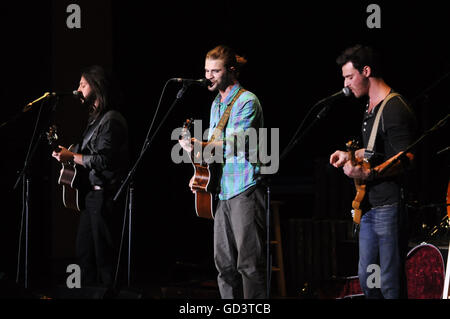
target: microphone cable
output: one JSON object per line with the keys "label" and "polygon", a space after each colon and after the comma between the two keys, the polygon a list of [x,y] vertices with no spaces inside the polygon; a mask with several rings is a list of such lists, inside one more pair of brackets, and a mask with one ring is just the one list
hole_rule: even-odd
{"label": "microphone cable", "polygon": [[153,118],[150,125],[145,139],[141,150],[140,156],[142,156],[145,151],[146,147],[146,145],[150,144],[151,140],[155,137],[156,133],[159,129],[159,128],[164,121],[165,120],[162,121],[160,125],[157,129],[155,133],[152,137],[150,141],[149,142],[149,137],[151,132],[158,113],[160,108],[163,96],[168,84],[173,80],[171,79],[170,79],[166,81],[162,91],[160,95],[156,110],[155,111]]}
{"label": "microphone cable", "polygon": [[[310,116],[313,111],[319,106],[323,104],[324,100],[325,99],[322,99],[314,104],[303,119],[296,131],[287,145],[284,149],[280,156],[280,162],[295,145],[298,141],[297,142],[297,137],[299,133],[303,127],[306,121]],[[320,119],[322,114],[326,113],[326,110],[324,110],[329,108],[329,105],[326,105],[323,111],[320,112],[315,116]],[[342,88],[342,92],[345,96],[349,96],[350,94],[347,87]]]}

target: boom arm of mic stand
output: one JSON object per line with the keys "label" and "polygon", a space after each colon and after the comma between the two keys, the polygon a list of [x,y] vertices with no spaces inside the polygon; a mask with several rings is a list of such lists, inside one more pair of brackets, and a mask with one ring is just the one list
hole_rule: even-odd
{"label": "boom arm of mic stand", "polygon": [[[287,156],[294,147],[310,130],[316,123],[316,122],[324,117],[328,112],[330,108],[330,104],[327,104],[315,117],[314,119],[299,137],[296,138],[293,142],[286,146],[286,147],[283,151],[280,157],[280,162]],[[321,104],[319,103],[312,108],[313,109],[317,106]],[[299,128],[299,129],[303,126],[302,123]],[[299,131],[298,129],[297,132]]]}
{"label": "boom arm of mic stand", "polygon": [[48,93],[47,91],[44,95],[33,101],[29,103],[24,107],[23,112],[26,112],[30,110],[32,105],[33,105],[38,102],[49,97],[50,95],[49,91]]}
{"label": "boom arm of mic stand", "polygon": [[430,129],[427,131],[414,142],[405,149],[399,156],[394,159],[381,170],[381,171],[377,174],[382,175],[389,170],[388,169],[400,161],[401,161],[406,157],[408,152],[418,144],[427,136],[431,133],[444,126],[450,115],[450,114],[446,114],[448,115],[442,119],[435,125]]}
{"label": "boom arm of mic stand", "polygon": [[[30,142],[25,159],[23,168],[20,172],[14,185],[13,189],[16,189],[20,181],[25,175],[28,169],[31,160],[39,144],[39,140],[44,134],[43,132],[38,135],[38,139],[35,141],[42,115],[42,111],[44,107],[45,98],[50,94],[45,92],[44,96],[28,104],[30,106],[38,101],[42,101],[39,106],[39,110],[34,128]],[[54,108],[56,105],[56,101],[55,103]]]}
{"label": "boom arm of mic stand", "polygon": [[27,104],[20,113],[18,113],[12,117],[7,121],[0,124],[0,128],[1,128],[15,121],[21,117],[25,113],[33,109],[32,106],[38,102],[40,101],[44,102],[47,98],[51,96],[52,95],[48,92],[47,91],[44,95],[33,101]]}

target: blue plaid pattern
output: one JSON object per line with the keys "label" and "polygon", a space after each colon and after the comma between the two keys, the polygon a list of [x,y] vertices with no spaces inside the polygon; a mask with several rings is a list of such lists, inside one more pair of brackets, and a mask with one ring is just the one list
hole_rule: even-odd
{"label": "blue plaid pattern", "polygon": [[[224,140],[224,161],[222,164],[222,176],[220,184],[221,188],[219,195],[220,200],[227,200],[241,193],[257,183],[257,178],[260,172],[260,166],[259,161],[255,160],[258,148],[258,143],[254,143],[253,147],[239,148],[240,144],[236,142],[240,139],[235,136],[243,136],[246,131],[250,128],[258,129],[263,127],[263,112],[258,98],[251,92],[245,90],[236,101],[232,109],[229,119],[222,135],[222,140]],[[210,118],[209,134],[208,139],[211,138],[213,130],[218,124],[228,105],[241,88],[240,84],[235,84],[231,89],[230,93],[224,101],[220,102],[221,97],[219,93],[212,104]],[[244,150],[236,152],[236,149]]]}

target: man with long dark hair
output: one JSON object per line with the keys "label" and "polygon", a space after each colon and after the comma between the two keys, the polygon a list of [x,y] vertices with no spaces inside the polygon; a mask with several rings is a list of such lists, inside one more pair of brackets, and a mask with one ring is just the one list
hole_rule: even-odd
{"label": "man with long dark hair", "polygon": [[85,168],[88,180],[88,189],[83,200],[85,208],[81,213],[76,242],[76,252],[81,271],[82,284],[87,285],[98,284],[110,287],[114,281],[114,247],[110,224],[112,212],[114,208],[112,199],[128,167],[128,130],[126,120],[117,110],[118,106],[118,99],[114,96],[118,91],[113,85],[112,78],[101,66],[91,66],[82,71],[78,91],[82,93],[84,103],[89,109],[88,125],[83,134],[81,142],[70,149],[60,146],[60,151],[51,155],[61,162],[72,162]]}

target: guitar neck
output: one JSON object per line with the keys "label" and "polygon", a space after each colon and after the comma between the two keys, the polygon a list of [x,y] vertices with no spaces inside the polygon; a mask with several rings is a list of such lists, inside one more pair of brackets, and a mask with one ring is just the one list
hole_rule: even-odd
{"label": "guitar neck", "polygon": [[352,165],[356,166],[357,164],[356,158],[354,150],[350,150],[352,151],[349,151],[350,160],[352,164]]}
{"label": "guitar neck", "polygon": [[62,151],[61,150],[61,149],[56,141],[52,141],[50,144],[51,149],[56,152]]}

